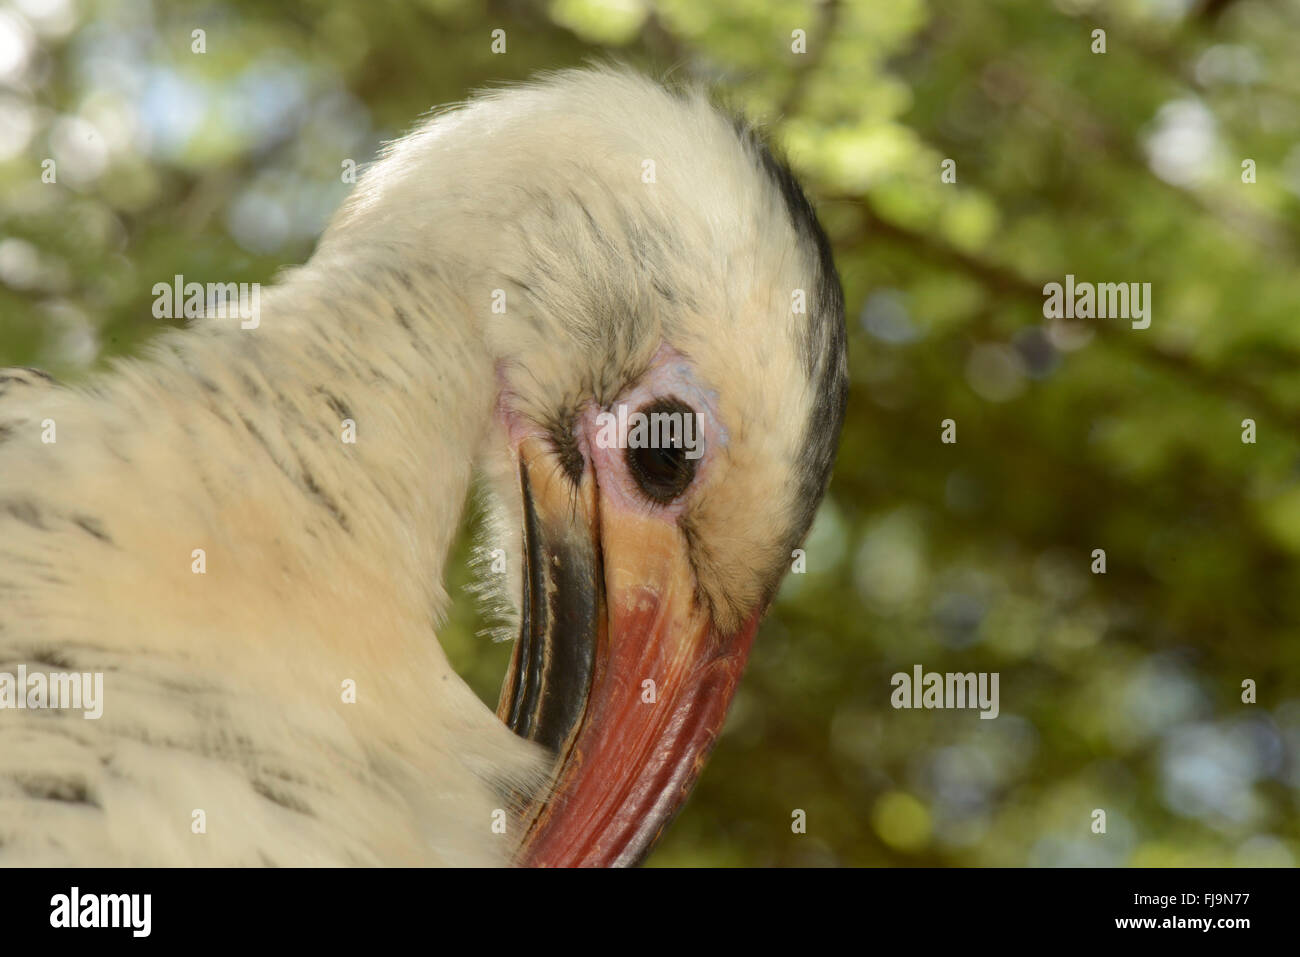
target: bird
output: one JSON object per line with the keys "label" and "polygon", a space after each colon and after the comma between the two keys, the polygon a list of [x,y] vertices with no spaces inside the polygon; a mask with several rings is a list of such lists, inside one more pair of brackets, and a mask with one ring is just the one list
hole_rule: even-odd
{"label": "bird", "polygon": [[[0,674],[11,694],[0,693],[0,863],[11,866],[627,866],[642,863],[687,797],[717,739],[759,626],[829,484],[848,396],[844,295],[829,241],[810,200],[765,133],[698,84],[656,80],[628,66],[603,64],[548,72],[432,113],[367,164],[305,263],[287,268],[261,293],[256,323],[204,316],[154,335],[145,350],[69,387],[34,369],[0,369]],[[495,713],[451,667],[436,637],[451,605],[444,574],[463,517],[478,499],[485,514],[480,586],[516,640]],[[37,675],[102,676],[96,709],[68,707],[27,707]],[[635,442],[618,417],[660,427]]]}

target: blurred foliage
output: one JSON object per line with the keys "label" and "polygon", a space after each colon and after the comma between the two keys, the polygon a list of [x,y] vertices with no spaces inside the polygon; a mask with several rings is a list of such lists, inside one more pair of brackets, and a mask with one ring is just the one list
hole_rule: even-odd
{"label": "blurred foliage", "polygon": [[[611,53],[653,71],[705,76],[732,103],[765,120],[809,185],[833,240],[848,299],[853,393],[834,484],[807,545],[807,573],[788,577],[706,774],[652,861],[661,864],[1294,864],[1300,854],[1300,447],[1300,59],[1300,4],[1259,0],[1005,0],[977,3],[859,0],[629,0],[175,3],[144,0],[4,0],[0,5],[0,364],[40,365],[70,379],[153,335],[150,286],[177,273],[269,282],[281,264],[301,262],[346,190],[340,164],[365,161],[425,111],[482,87]],[[1001,715],[892,709],[890,676],[920,663],[928,670],[1000,672]],[[1070,274],[1091,282],[1151,282],[1154,318],[1146,331],[1117,320],[1045,321],[1042,285]],[[452,658],[485,699],[493,703],[510,648],[473,637],[482,624],[465,600],[441,634]],[[956,420],[958,443],[940,443],[940,420]],[[44,158],[58,160],[58,185],[40,181]],[[1090,832],[1093,808],[1108,811],[1107,834]],[[450,564],[454,594],[470,575],[463,561]],[[1258,682],[1258,704],[1241,703],[1244,678]],[[505,29],[507,53],[491,54],[490,32]],[[1107,573],[1090,572],[1094,548],[1107,550]],[[807,834],[791,833],[793,809],[807,811]],[[1258,443],[1241,442],[1244,418],[1258,422]],[[206,30],[206,54],[191,53],[192,30]],[[956,160],[956,183],[941,182],[943,160]],[[1093,53],[1093,30],[1106,30],[1106,53]],[[794,30],[806,31],[806,53],[791,52]],[[1243,160],[1257,164],[1257,183],[1242,182]]]}

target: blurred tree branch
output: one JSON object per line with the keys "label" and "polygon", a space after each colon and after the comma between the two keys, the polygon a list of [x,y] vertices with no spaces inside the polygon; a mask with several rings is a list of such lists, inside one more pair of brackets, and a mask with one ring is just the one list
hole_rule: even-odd
{"label": "blurred tree branch", "polygon": [[[852,234],[835,237],[837,243],[853,244],[883,238],[911,251],[932,264],[967,275],[997,295],[1027,302],[1040,311],[1044,300],[1044,282],[1026,277],[1016,271],[957,249],[928,234],[904,227],[881,216],[865,197],[841,195],[827,198],[832,202],[848,205],[856,209],[861,218],[860,228]],[[1183,353],[1175,352],[1155,344],[1143,345],[1142,336],[1120,334],[1124,327],[1100,322],[1095,325],[1100,340],[1140,361],[1153,364],[1181,377],[1199,388],[1243,403],[1293,432],[1300,433],[1300,410],[1286,407],[1253,382],[1237,377],[1226,376],[1205,368]],[[1300,354],[1274,343],[1274,348],[1286,351],[1285,361],[1293,368],[1300,368]]]}
{"label": "blurred tree branch", "polygon": [[1232,6],[1236,4],[1239,0],[1204,0],[1195,14],[1195,18],[1204,21],[1215,22]]}

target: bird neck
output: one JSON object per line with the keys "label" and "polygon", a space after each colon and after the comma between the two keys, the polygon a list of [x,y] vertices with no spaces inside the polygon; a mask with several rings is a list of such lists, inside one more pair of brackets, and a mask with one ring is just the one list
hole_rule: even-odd
{"label": "bird neck", "polygon": [[232,401],[236,415],[227,417],[255,456],[256,442],[300,493],[296,498],[318,533],[362,554],[385,555],[386,572],[403,575],[441,606],[440,573],[459,523],[478,451],[492,423],[495,389],[493,366],[458,293],[433,272],[406,271],[392,265],[396,256],[356,254],[318,256],[263,295],[257,324],[218,321],[219,347],[197,342],[191,352],[200,376],[221,384],[220,402]]}

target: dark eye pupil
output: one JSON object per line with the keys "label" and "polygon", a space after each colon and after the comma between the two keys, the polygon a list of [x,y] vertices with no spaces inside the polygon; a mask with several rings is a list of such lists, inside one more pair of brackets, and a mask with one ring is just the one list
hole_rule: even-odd
{"label": "dark eye pupil", "polygon": [[687,435],[691,436],[691,448],[699,450],[703,438],[697,434],[694,410],[677,399],[659,399],[639,411],[653,427],[648,430],[650,445],[627,449],[627,460],[630,471],[644,495],[661,504],[666,504],[681,496],[693,479],[698,458],[688,456]]}

